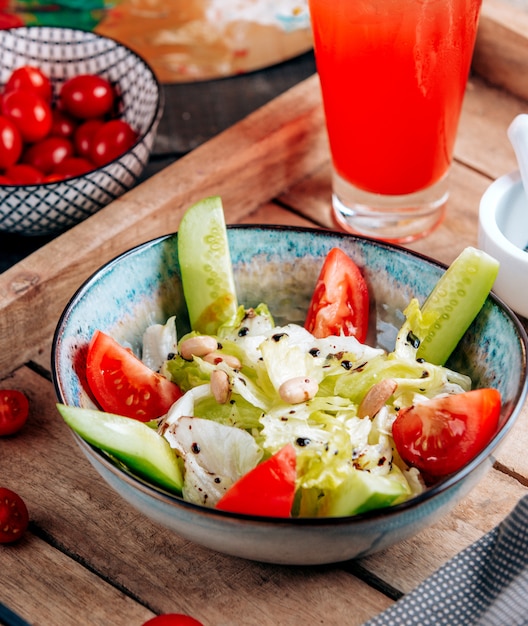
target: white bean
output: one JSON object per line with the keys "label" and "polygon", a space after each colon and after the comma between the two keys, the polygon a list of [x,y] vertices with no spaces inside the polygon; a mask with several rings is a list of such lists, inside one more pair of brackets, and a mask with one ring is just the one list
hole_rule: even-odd
{"label": "white bean", "polygon": [[396,381],[392,379],[383,379],[372,386],[362,399],[358,408],[358,417],[362,418],[367,416],[373,418],[385,404],[390,397],[396,391],[397,385]]}
{"label": "white bean", "polygon": [[232,355],[223,353],[218,351],[212,351],[203,356],[203,359],[207,362],[211,364],[216,365],[221,362],[223,362],[233,369],[241,369],[241,364],[240,360],[236,357]]}
{"label": "white bean", "polygon": [[214,370],[211,374],[210,385],[212,393],[218,403],[223,404],[227,403],[230,395],[230,387],[228,374],[222,370]]}
{"label": "white bean", "polygon": [[194,356],[202,357],[216,350],[218,346],[216,339],[206,335],[204,336],[194,336],[184,340],[180,345],[180,355],[187,360],[192,360],[193,355]]}
{"label": "white bean", "polygon": [[310,378],[308,377],[299,376],[288,380],[281,384],[278,391],[280,396],[283,401],[289,404],[298,404],[311,399],[315,396],[318,390],[318,383]]}

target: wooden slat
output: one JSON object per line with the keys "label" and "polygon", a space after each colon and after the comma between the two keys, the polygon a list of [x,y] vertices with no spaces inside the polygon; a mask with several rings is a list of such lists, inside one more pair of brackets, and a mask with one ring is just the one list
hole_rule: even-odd
{"label": "wooden slat", "polygon": [[473,60],[473,69],[479,74],[494,84],[528,101],[528,82],[526,78],[528,74],[528,10],[522,11],[517,7],[502,0],[484,0],[482,7],[478,33]]}

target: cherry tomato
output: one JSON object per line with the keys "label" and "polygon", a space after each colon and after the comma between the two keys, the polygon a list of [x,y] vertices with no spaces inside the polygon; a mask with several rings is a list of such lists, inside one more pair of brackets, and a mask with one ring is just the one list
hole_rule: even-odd
{"label": "cherry tomato", "polygon": [[133,418],[145,422],[164,415],[170,407],[182,394],[179,387],[161,375],[151,370],[129,350],[125,349],[111,337],[100,331],[95,331],[88,348],[86,377],[89,387],[102,409],[107,412]]}
{"label": "cherry tomato", "polygon": [[16,163],[19,158],[22,151],[22,141],[20,133],[14,122],[4,116],[0,116],[0,168],[4,169]]}
{"label": "cherry tomato", "polygon": [[27,529],[29,521],[29,514],[26,505],[20,496],[6,487],[0,487],[0,543],[10,543],[19,540]]}
{"label": "cherry tomato", "polygon": [[29,403],[27,398],[22,392],[17,390],[6,389],[0,391],[0,436],[12,435],[19,431],[27,421],[29,410]]}
{"label": "cherry tomato", "polygon": [[103,126],[104,120],[100,118],[93,118],[80,124],[75,131],[74,136],[74,143],[77,154],[85,158],[91,159],[91,149],[96,132]]}
{"label": "cherry tomato", "polygon": [[92,161],[97,165],[102,166],[116,159],[133,146],[137,139],[137,134],[125,120],[116,119],[107,122],[98,129],[92,143],[90,156]]}
{"label": "cherry tomato", "polygon": [[187,615],[172,613],[170,614],[163,614],[150,619],[145,622],[142,626],[203,626],[203,624],[194,618]]}
{"label": "cherry tomato", "polygon": [[114,91],[110,83],[101,76],[88,74],[73,77],[66,81],[63,85],[60,91],[60,103],[64,111],[77,118],[85,119],[104,116],[111,112],[114,104],[115,96]]}
{"label": "cherry tomato", "polygon": [[393,424],[393,437],[398,452],[406,463],[419,469],[427,479],[444,476],[457,471],[483,450],[497,430],[500,415],[501,403],[501,393],[494,389],[479,389],[464,393],[440,397],[400,410]]}
{"label": "cherry tomato", "polygon": [[293,445],[288,444],[268,459],[243,476],[231,486],[217,503],[216,508],[221,510],[244,514],[277,517],[290,517],[295,491],[296,467],[296,454]]}
{"label": "cherry tomato", "polygon": [[65,138],[61,137],[49,136],[40,141],[30,145],[24,153],[22,158],[22,162],[34,167],[46,175],[51,173],[62,162],[68,157],[73,156],[74,150],[72,142]]}
{"label": "cherry tomato", "polygon": [[79,157],[72,156],[66,158],[56,166],[52,173],[53,174],[62,178],[62,179],[75,177],[83,175],[95,169],[95,165],[86,159]]}
{"label": "cherry tomato", "polygon": [[5,93],[2,102],[2,111],[4,115],[12,120],[19,129],[23,141],[28,142],[35,142],[44,138],[50,132],[52,121],[51,109],[48,103],[35,93],[30,91],[17,90]]}
{"label": "cherry tomato", "polygon": [[0,176],[0,185],[12,185],[14,184],[13,181],[12,181],[5,176],[1,175]]}
{"label": "cherry tomato", "polygon": [[72,139],[77,126],[77,122],[64,112],[57,108],[52,108],[52,124],[49,135],[56,136]]}
{"label": "cherry tomato", "polygon": [[33,91],[47,102],[50,102],[52,97],[52,86],[49,78],[42,70],[37,67],[27,65],[15,69],[11,74],[5,86],[5,93],[17,90],[25,90]]}
{"label": "cherry tomato", "polygon": [[44,180],[44,175],[38,170],[30,165],[17,163],[5,169],[5,176],[9,179],[16,185],[30,185],[41,184]]}
{"label": "cherry tomato", "polygon": [[369,298],[367,285],[357,265],[339,248],[332,248],[328,254],[324,262],[315,287],[305,323],[305,328],[316,337],[321,338],[333,335],[355,336],[361,343],[365,342],[368,330]]}

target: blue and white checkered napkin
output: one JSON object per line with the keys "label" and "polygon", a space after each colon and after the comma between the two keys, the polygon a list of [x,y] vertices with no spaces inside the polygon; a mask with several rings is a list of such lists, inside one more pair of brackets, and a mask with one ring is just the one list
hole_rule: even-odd
{"label": "blue and white checkered napkin", "polygon": [[364,626],[516,626],[528,624],[528,496],[524,496],[503,522],[479,540],[454,557],[416,588],[378,616],[367,622]]}

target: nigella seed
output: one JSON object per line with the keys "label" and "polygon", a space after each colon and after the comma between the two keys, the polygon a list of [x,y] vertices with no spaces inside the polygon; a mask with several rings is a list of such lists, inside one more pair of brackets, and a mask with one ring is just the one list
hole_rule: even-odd
{"label": "nigella seed", "polygon": [[296,444],[301,447],[305,447],[309,445],[311,442],[312,441],[308,438],[299,437],[296,441]]}
{"label": "nigella seed", "polygon": [[167,360],[172,360],[177,355],[173,352],[169,352],[167,356]]}
{"label": "nigella seed", "polygon": [[425,359],[420,357],[415,360],[419,363],[424,363],[425,361]]}
{"label": "nigella seed", "polygon": [[386,457],[380,457],[380,459],[378,461],[378,466],[382,466],[386,461]]}
{"label": "nigella seed", "polygon": [[221,479],[220,477],[216,477],[215,476],[214,481],[216,484],[220,484],[221,483]]}
{"label": "nigella seed", "polygon": [[341,363],[341,367],[348,371],[348,370],[352,369],[353,365],[351,361],[347,360],[343,360]]}
{"label": "nigella seed", "polygon": [[191,451],[195,454],[197,454],[201,452],[200,447],[198,443],[194,442],[193,442],[191,446]]}
{"label": "nigella seed", "polygon": [[316,357],[320,356],[320,350],[317,348],[311,348],[313,349],[309,350],[309,354],[314,357]]}
{"label": "nigella seed", "polygon": [[287,333],[278,333],[274,335],[271,338],[276,342],[280,341],[283,337],[287,337],[288,336]]}
{"label": "nigella seed", "polygon": [[249,328],[247,327],[242,327],[238,332],[238,336],[241,337],[247,336],[249,332]]}
{"label": "nigella seed", "polygon": [[421,378],[424,379],[429,377],[429,372],[425,370],[422,373]]}
{"label": "nigella seed", "polygon": [[420,339],[411,331],[410,331],[407,336],[407,341],[414,349],[418,349],[420,345]]}

